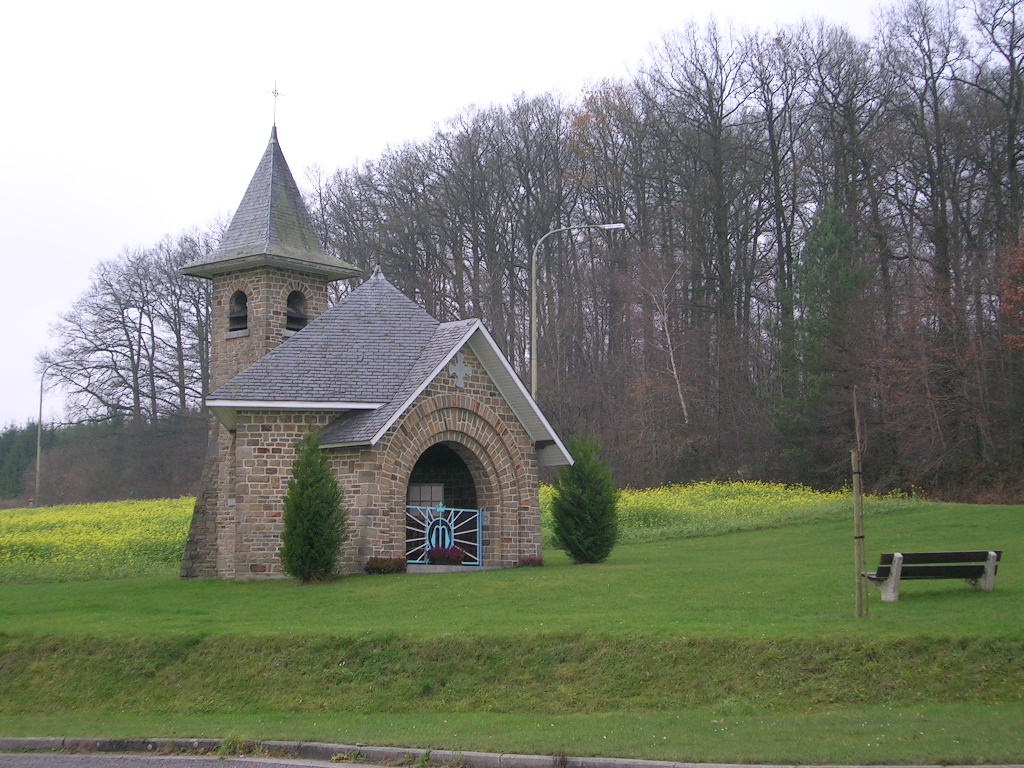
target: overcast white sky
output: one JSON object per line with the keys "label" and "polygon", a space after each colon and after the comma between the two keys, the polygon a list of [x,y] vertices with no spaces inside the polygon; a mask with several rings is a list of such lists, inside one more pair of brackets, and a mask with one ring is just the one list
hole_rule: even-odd
{"label": "overcast white sky", "polygon": [[[506,103],[517,94],[559,93],[573,99],[584,85],[633,73],[664,33],[715,14],[719,22],[747,28],[768,27],[818,16],[847,23],[860,36],[871,32],[871,5],[813,0],[692,0],[688,3],[647,0],[519,0],[504,3],[445,0],[333,2],[100,2],[55,3],[38,0],[6,5],[0,35],[0,259],[0,305],[6,307],[0,338],[0,425],[34,420],[38,401],[37,352],[52,345],[50,326],[87,286],[91,267],[101,260],[229,214],[240,199],[265,146],[272,119],[271,90],[276,79],[280,93],[277,120],[282,147],[301,186],[306,168],[316,164],[329,171],[375,157],[389,145],[427,138],[437,125],[472,104]],[[61,418],[59,391],[48,395],[45,419]]]}

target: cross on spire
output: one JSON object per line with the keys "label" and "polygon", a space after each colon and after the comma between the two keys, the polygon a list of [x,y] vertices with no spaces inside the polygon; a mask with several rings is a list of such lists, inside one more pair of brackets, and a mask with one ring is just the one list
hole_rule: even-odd
{"label": "cross on spire", "polygon": [[272,125],[276,127],[276,110],[278,98],[281,95],[277,89],[276,79],[274,82],[274,87],[272,91],[270,91],[273,97],[273,121]]}

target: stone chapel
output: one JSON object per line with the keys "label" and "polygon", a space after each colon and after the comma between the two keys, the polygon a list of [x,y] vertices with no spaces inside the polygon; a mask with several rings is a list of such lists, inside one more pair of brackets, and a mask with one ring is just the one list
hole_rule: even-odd
{"label": "stone chapel", "polygon": [[339,557],[341,571],[359,571],[370,557],[405,557],[410,564],[425,563],[429,547],[455,545],[464,551],[464,567],[506,567],[540,554],[538,468],[572,462],[566,449],[479,319],[440,323],[398,289],[377,269],[338,304],[328,308],[328,283],[364,276],[360,268],[325,254],[279,144],[275,127],[254,175],[217,250],[183,267],[182,273],[212,280],[210,419],[208,450],[181,569],[182,576],[245,580],[283,576],[278,555],[283,527],[283,504],[298,439],[315,428],[343,492],[350,530]]}

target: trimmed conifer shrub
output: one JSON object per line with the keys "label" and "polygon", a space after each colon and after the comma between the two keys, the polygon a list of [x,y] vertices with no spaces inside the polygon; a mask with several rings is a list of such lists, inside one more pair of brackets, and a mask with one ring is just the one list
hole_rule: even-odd
{"label": "trimmed conifer shrub", "polygon": [[618,492],[613,483],[609,467],[600,456],[600,447],[596,440],[583,436],[574,436],[568,446],[575,463],[562,468],[558,479],[553,485],[554,495],[552,503],[553,527],[556,545],[567,552],[577,563],[594,563],[604,561],[611,552],[617,539],[617,527],[616,507]]}
{"label": "trimmed conifer shrub", "polygon": [[311,431],[299,442],[296,457],[284,502],[284,520],[283,545],[280,554],[283,571],[305,583],[322,581],[331,575],[335,566],[339,547],[347,535],[347,516],[342,504],[342,493],[330,469],[328,457],[319,449],[319,434]]}

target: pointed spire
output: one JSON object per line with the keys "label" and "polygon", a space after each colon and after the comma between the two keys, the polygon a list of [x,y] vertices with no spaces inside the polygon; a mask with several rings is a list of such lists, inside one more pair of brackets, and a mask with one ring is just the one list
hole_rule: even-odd
{"label": "pointed spire", "polygon": [[272,128],[267,147],[252,179],[218,248],[206,257],[186,265],[181,271],[186,274],[209,277],[228,271],[267,264],[306,271],[334,280],[363,274],[359,268],[323,253],[301,194],[280,148],[275,124]]}

